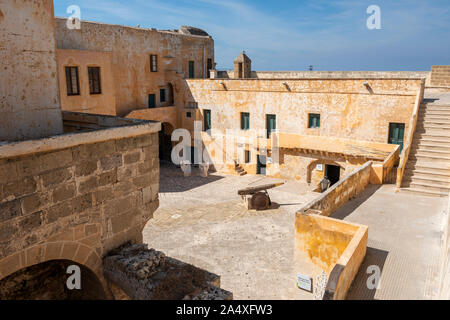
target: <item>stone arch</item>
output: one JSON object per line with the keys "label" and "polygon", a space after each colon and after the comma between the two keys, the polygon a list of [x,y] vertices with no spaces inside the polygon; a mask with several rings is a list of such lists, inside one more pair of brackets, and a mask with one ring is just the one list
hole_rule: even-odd
{"label": "stone arch", "polygon": [[345,168],[340,164],[335,161],[327,159],[317,159],[319,160],[315,160],[310,163],[307,168],[307,177],[306,181],[309,185],[311,182],[312,176],[312,172],[316,166],[320,164],[327,165],[331,165],[340,167],[341,169],[345,171]]}
{"label": "stone arch", "polygon": [[81,243],[72,241],[59,241],[57,242],[47,242],[29,247],[0,260],[0,281],[22,270],[48,262],[55,261],[71,261],[91,271],[98,280],[105,294],[105,297],[109,297],[108,287],[103,276],[102,260],[97,251],[93,248]]}

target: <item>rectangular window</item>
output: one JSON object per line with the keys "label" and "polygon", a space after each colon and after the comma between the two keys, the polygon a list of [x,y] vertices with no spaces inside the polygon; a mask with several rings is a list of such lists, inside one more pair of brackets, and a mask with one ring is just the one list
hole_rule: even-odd
{"label": "rectangular window", "polygon": [[276,115],[273,115],[269,114],[267,115],[266,116],[266,125],[267,135],[267,139],[270,139],[271,135],[271,133],[276,131]]}
{"label": "rectangular window", "polygon": [[67,94],[69,96],[80,95],[79,81],[78,68],[79,67],[67,67],[65,68],[66,74]]}
{"label": "rectangular window", "polygon": [[309,119],[308,128],[320,128],[320,114],[309,114]]}
{"label": "rectangular window", "polygon": [[195,65],[194,61],[189,61],[189,78],[191,79],[195,78]]}
{"label": "rectangular window", "polygon": [[90,94],[101,94],[101,85],[100,72],[100,68],[98,67],[88,67],[89,84],[90,88]]}
{"label": "rectangular window", "polygon": [[251,155],[250,150],[246,150],[245,153],[245,162],[246,164],[250,163],[251,159]]}
{"label": "rectangular window", "polygon": [[156,99],[155,94],[149,94],[148,97],[148,108],[155,108],[156,106]]}
{"label": "rectangular window", "polygon": [[204,131],[207,131],[211,129],[211,110],[204,109],[203,113],[204,119]]}
{"label": "rectangular window", "polygon": [[209,58],[207,60],[207,66],[208,76],[209,78],[209,74],[210,70],[214,69],[213,68],[212,60],[213,59]]}
{"label": "rectangular window", "polygon": [[191,118],[192,117],[192,113],[191,112],[187,112],[186,115],[187,118]]}
{"label": "rectangular window", "polygon": [[152,72],[156,72],[158,71],[157,64],[157,55],[150,55],[150,71]]}
{"label": "rectangular window", "polygon": [[166,102],[166,90],[164,89],[160,89],[160,102]]}
{"label": "rectangular window", "polygon": [[249,130],[250,128],[250,114],[245,112],[242,112],[241,115],[241,130]]}

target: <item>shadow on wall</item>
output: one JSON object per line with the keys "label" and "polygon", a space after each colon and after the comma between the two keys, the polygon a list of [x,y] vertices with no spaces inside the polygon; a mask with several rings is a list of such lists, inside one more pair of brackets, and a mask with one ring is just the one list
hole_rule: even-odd
{"label": "shadow on wall", "polygon": [[[375,294],[378,289],[372,289],[368,287],[368,282],[373,285],[374,281],[375,274],[373,271],[368,274],[368,268],[372,266],[377,266],[381,272],[379,275],[381,280],[385,263],[388,256],[389,252],[375,248],[367,247],[366,255],[352,284],[347,294],[346,300],[375,300]],[[382,287],[383,283],[380,282],[380,288]]]}
{"label": "shadow on wall", "polygon": [[345,204],[340,208],[330,215],[330,217],[336,219],[343,220],[352,213],[373,195],[381,186],[379,185],[368,185],[365,190],[362,191],[356,198],[351,200]]}
{"label": "shadow on wall", "polygon": [[177,192],[184,192],[223,179],[222,177],[218,176],[209,175],[208,177],[204,177],[200,176],[200,169],[196,168],[192,168],[192,176],[188,177],[184,177],[183,173],[181,169],[170,162],[162,161],[160,163],[160,184],[159,191],[160,193]]}

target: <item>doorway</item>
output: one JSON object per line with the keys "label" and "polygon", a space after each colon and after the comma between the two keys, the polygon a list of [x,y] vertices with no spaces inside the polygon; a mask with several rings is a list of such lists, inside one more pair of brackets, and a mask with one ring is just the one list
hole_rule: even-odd
{"label": "doorway", "polygon": [[168,123],[163,123],[161,127],[161,131],[159,131],[159,156],[160,160],[168,161],[171,162],[172,144],[171,135],[173,131],[173,126]]}
{"label": "doorway", "polygon": [[340,179],[340,167],[338,166],[330,165],[326,165],[325,168],[325,175],[330,181],[331,182],[330,187],[337,183]]}
{"label": "doorway", "polygon": [[262,175],[266,175],[266,167],[267,167],[266,163],[267,157],[263,155],[258,155],[257,160],[257,174]]}

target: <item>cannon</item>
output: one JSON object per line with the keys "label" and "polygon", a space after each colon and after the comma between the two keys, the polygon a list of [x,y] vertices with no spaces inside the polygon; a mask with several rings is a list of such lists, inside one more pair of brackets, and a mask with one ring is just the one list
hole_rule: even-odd
{"label": "cannon", "polygon": [[238,190],[238,194],[243,198],[246,205],[249,210],[266,210],[270,208],[272,204],[270,197],[267,190],[272,189],[285,184],[285,181],[280,183],[268,184],[255,187],[250,187],[240,190]]}

